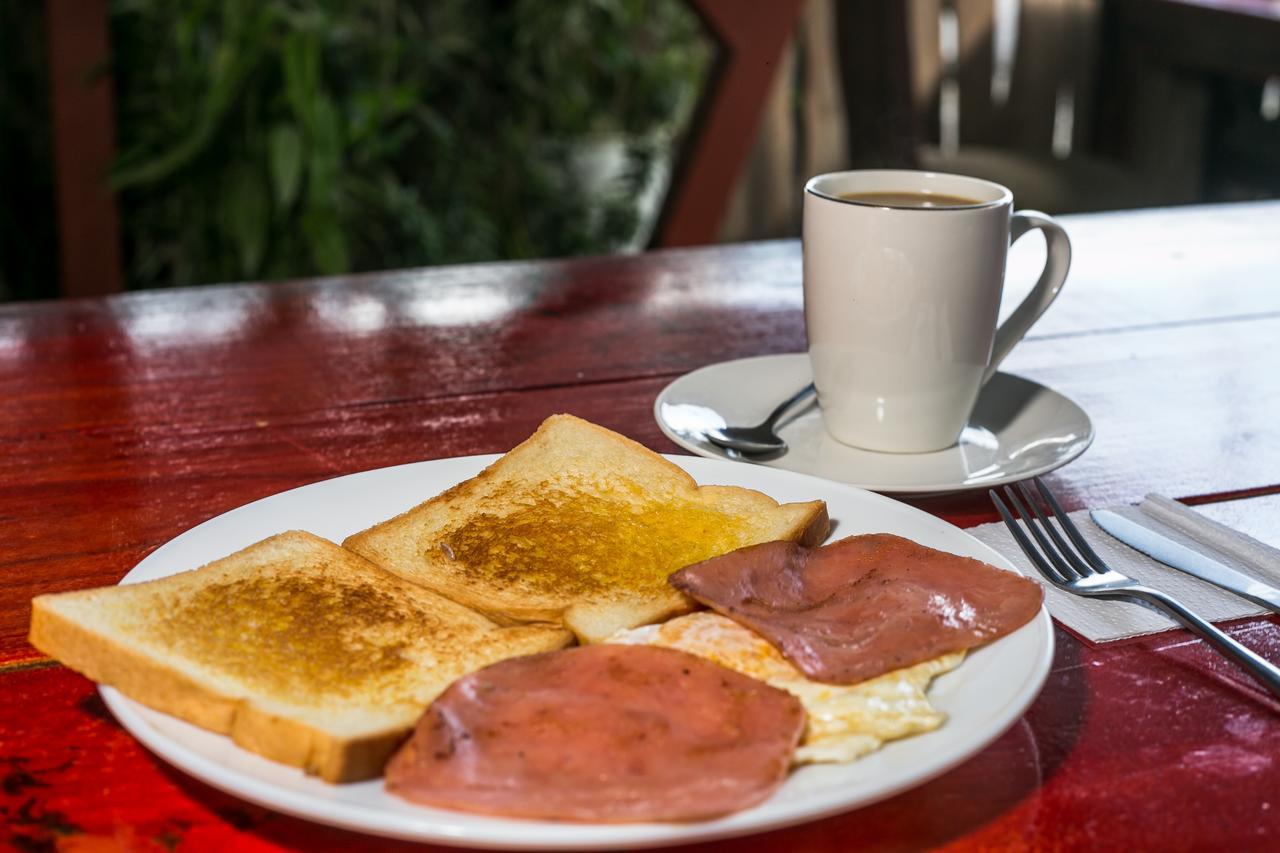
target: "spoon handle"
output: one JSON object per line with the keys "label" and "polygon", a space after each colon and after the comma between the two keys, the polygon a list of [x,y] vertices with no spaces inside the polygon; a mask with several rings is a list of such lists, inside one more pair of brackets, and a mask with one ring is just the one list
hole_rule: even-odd
{"label": "spoon handle", "polygon": [[777,406],[765,420],[764,425],[771,429],[774,425],[784,414],[801,401],[816,393],[816,386],[812,383],[810,383]]}

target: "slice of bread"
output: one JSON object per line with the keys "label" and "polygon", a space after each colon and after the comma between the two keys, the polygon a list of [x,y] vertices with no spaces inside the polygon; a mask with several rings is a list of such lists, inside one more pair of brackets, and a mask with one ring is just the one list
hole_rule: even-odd
{"label": "slice of bread", "polygon": [[818,545],[828,533],[828,520],[824,501],[780,505],[763,493],[738,487],[701,486],[682,469],[630,439],[570,415],[549,417],[534,434],[480,474],[394,518],[345,539],[344,546],[404,578],[508,624],[559,621],[585,642],[601,642],[617,631],[660,620],[693,609],[693,602],[667,584],[667,575],[685,566],[744,546],[779,539]]}
{"label": "slice of bread", "polygon": [[246,749],[337,783],[375,777],[432,699],[458,677],[502,658],[560,648],[572,642],[572,634],[555,625],[503,628],[470,609],[405,582],[331,542],[305,532],[293,531],[272,537],[201,568],[150,582],[39,596],[34,598],[30,642],[62,663],[146,705],[230,737]]}

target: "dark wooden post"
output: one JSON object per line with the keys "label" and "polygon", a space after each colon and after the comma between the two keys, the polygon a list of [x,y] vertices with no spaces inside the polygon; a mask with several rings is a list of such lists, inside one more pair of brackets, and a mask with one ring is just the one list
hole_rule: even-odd
{"label": "dark wooden post", "polygon": [[119,223],[115,200],[105,183],[114,148],[107,0],[46,0],[46,26],[50,74],[61,288],[63,296],[85,296],[119,292],[122,288],[122,274]]}
{"label": "dark wooden post", "polygon": [[718,44],[719,52],[707,92],[703,97],[684,146],[655,233],[655,246],[683,246],[715,242],[737,179],[748,157],[779,61],[800,14],[804,0],[688,0]]}

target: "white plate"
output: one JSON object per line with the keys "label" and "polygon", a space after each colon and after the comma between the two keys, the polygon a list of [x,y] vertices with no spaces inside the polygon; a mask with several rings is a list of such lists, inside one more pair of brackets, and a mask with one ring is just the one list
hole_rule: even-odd
{"label": "white plate", "polygon": [[[807,767],[795,772],[774,796],[761,806],[717,820],[690,824],[583,825],[492,818],[413,806],[384,793],[380,780],[333,786],[240,749],[229,740],[139,705],[110,688],[101,688],[103,699],[125,728],[164,760],[215,787],[270,808],[318,822],[384,836],[471,846],[527,849],[604,848],[659,846],[753,833],[807,821],[870,803],[924,782],[976,754],[1019,718],[1040,690],[1052,659],[1053,645],[1050,617],[1043,609],[1036,619],[1012,634],[975,652],[956,670],[937,678],[929,695],[950,718],[939,730],[890,744],[862,760],[844,765]],[[402,511],[481,470],[497,456],[478,456],[416,463],[355,474],[305,486],[248,504],[189,530],[150,554],[121,581],[126,584],[162,577],[203,564],[282,530],[301,528],[340,542],[345,536]],[[825,499],[838,536],[877,531],[893,532],[939,549],[974,557],[1016,572],[1008,561],[958,528],[907,505],[852,487],[772,469],[687,457],[668,457],[703,483],[733,484],[758,489],[783,502]]]}
{"label": "white plate", "polygon": [[1085,451],[1093,439],[1093,427],[1086,413],[1071,400],[1033,381],[999,372],[983,389],[972,416],[957,445],[935,453],[895,454],[858,449],[835,441],[823,428],[820,411],[813,401],[789,414],[778,430],[789,446],[786,453],[774,459],[749,459],[708,442],[702,437],[707,429],[760,423],[776,405],[813,380],[807,354],[787,354],[743,359],[710,365],[682,376],[663,389],[655,400],[654,415],[662,431],[676,443],[699,456],[742,461],[818,476],[885,493],[923,495],[990,487],[1035,476],[1065,465]]}

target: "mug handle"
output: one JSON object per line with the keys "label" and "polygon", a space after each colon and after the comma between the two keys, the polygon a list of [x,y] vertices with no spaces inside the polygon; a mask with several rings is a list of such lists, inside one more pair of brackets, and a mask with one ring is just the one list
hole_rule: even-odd
{"label": "mug handle", "polygon": [[1065,230],[1049,216],[1037,211],[1027,210],[1013,213],[1010,224],[1010,244],[1030,231],[1039,229],[1044,232],[1047,248],[1046,264],[1038,282],[1019,306],[996,331],[991,359],[982,380],[984,384],[994,376],[999,365],[1012,349],[1025,335],[1058,295],[1067,276],[1071,259],[1071,245]]}

